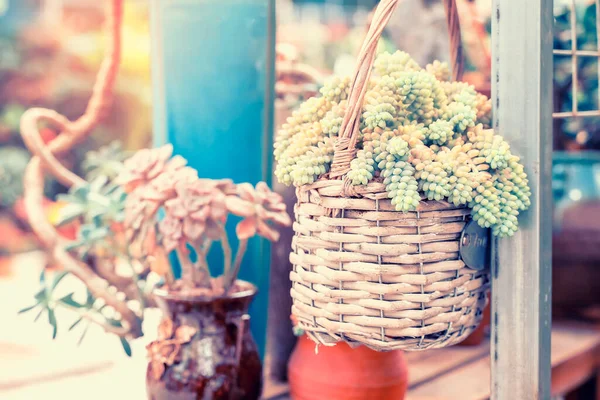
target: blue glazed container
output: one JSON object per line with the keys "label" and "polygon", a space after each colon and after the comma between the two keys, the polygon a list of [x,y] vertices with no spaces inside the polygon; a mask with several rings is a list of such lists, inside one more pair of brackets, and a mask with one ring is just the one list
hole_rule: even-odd
{"label": "blue glazed container", "polygon": [[[151,0],[152,42],[152,70],[154,101],[154,145],[172,143],[176,153],[188,159],[190,165],[198,170],[199,176],[209,178],[230,178],[237,182],[270,182],[271,178],[274,59],[274,0]],[[266,335],[269,265],[269,247],[265,240],[255,238],[250,241],[239,278],[255,283],[260,290],[251,308],[252,327],[260,352],[264,354]],[[214,273],[221,273],[218,268],[222,266],[221,248],[214,245],[208,260]],[[228,230],[233,246],[237,247],[235,225],[238,221],[230,218]]]}

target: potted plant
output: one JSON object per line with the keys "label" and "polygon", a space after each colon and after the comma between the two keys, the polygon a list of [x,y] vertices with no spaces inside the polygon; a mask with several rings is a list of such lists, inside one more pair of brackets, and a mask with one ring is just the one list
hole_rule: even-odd
{"label": "potted plant", "polygon": [[[270,191],[265,183],[236,185],[227,180],[216,181],[198,178],[196,171],[186,166],[185,160],[178,156],[171,158],[172,147],[168,145],[157,149],[139,151],[126,161],[115,181],[109,181],[105,175],[98,176],[91,183],[72,188],[69,194],[60,198],[67,206],[61,208],[60,224],[81,220],[77,238],[64,247],[83,261],[94,255],[96,274],[109,281],[129,298],[137,300],[139,325],[143,316],[143,307],[155,300],[164,313],[157,340],[149,345],[148,391],[151,398],[167,398],[175,391],[196,392],[200,398],[211,391],[214,399],[239,391],[249,398],[257,398],[260,392],[261,370],[259,358],[247,326],[247,310],[256,291],[253,284],[236,280],[249,239],[257,234],[275,241],[279,235],[269,224],[289,225],[290,221],[280,196]],[[211,245],[220,241],[224,256],[224,274],[212,279],[206,257]],[[70,295],[55,304],[76,309],[86,308],[106,318],[107,323],[123,328],[120,321],[106,317],[102,309],[95,308],[93,295],[84,305]],[[229,213],[243,218],[237,225],[236,233],[240,243],[234,257],[224,227]],[[171,251],[175,253],[182,270],[181,279],[175,279],[168,256]],[[52,291],[41,291],[44,297],[34,308],[47,306],[59,281],[51,284]],[[150,270],[164,282],[156,291],[148,278]],[[117,274],[116,265],[131,267],[130,276]],[[202,371],[193,367],[199,363],[205,366]],[[56,325],[55,316],[48,319]],[[130,348],[123,337],[124,348]]]}
{"label": "potted plant", "polygon": [[[80,221],[77,238],[65,245],[64,249],[85,262],[92,253],[96,260],[95,272],[102,278],[114,283],[114,287],[125,295],[127,302],[123,302],[136,317],[136,327],[142,324],[144,308],[156,302],[164,314],[156,340],[148,346],[149,361],[147,380],[149,399],[165,399],[182,392],[202,398],[224,399],[235,395],[247,399],[258,398],[260,394],[261,363],[248,326],[248,308],[257,289],[253,284],[237,279],[248,242],[255,234],[276,241],[279,235],[272,225],[290,225],[290,220],[281,196],[273,192],[262,181],[254,187],[248,183],[236,184],[229,180],[200,179],[194,169],[186,166],[186,161],[178,156],[172,157],[172,147],[168,145],[159,148],[140,150],[124,162],[119,175],[112,181],[102,174],[89,183],[74,187],[61,200],[69,205],[62,208],[60,222]],[[55,300],[52,294],[65,274],[60,274],[55,281],[44,287],[36,298],[38,302],[31,309],[47,310],[50,322],[56,327],[54,307],[61,306],[86,312],[79,321],[92,316],[117,329],[126,351],[131,351],[126,338],[133,335],[119,319],[109,315],[90,293],[86,302],[78,301],[73,294]],[[208,251],[215,242],[220,242],[224,258],[224,273],[218,277],[212,277],[207,259]],[[225,227],[229,214],[242,218],[235,228],[239,244],[234,254]],[[169,258],[172,252],[182,270],[180,278],[175,278]],[[129,275],[117,275],[117,266],[130,268]],[[161,279],[152,279],[150,272]]]}
{"label": "potted plant", "polygon": [[[100,326],[107,332],[117,335],[126,353],[131,354],[130,340],[143,336],[142,326],[145,310],[156,302],[164,314],[156,340],[148,346],[147,388],[150,399],[192,398],[205,399],[258,399],[261,387],[261,365],[248,325],[248,307],[257,289],[253,284],[236,279],[249,241],[257,235],[276,241],[278,234],[272,225],[291,225],[280,195],[274,193],[262,182],[254,186],[247,183],[235,184],[231,181],[201,179],[181,156],[172,156],[172,146],[140,150],[125,160],[115,148],[95,154],[86,163],[89,180],[80,177],[64,166],[57,156],[73,150],[97,125],[101,117],[107,114],[120,58],[120,31],[123,0],[111,0],[107,23],[110,39],[91,99],[83,116],[73,122],[52,110],[37,108],[28,109],[21,118],[21,134],[32,155],[25,171],[23,204],[29,223],[49,256],[61,267],[61,272],[50,275],[44,271],[40,276],[41,289],[35,296],[35,303],[21,311],[37,311],[37,318],[45,315],[53,328],[53,337],[58,331],[56,308],[67,308],[78,317],[68,330],[82,329],[82,339],[91,323]],[[43,183],[45,174],[50,174],[70,189],[68,195],[62,196],[57,223],[52,223],[44,205]],[[219,242],[223,251],[224,273],[218,277],[211,277],[206,255],[214,242]],[[59,295],[67,275],[82,282],[88,292]],[[235,228],[239,242],[235,254],[224,227],[230,214],[240,219]],[[72,240],[59,234],[59,225],[77,221],[76,239]],[[61,133],[48,142],[44,142],[40,130],[41,122]],[[182,272],[180,277],[175,274],[170,261],[180,265]]]}
{"label": "potted plant", "polygon": [[[170,158],[172,147],[165,146],[158,149],[141,151],[125,162],[125,168],[117,180],[124,187],[127,194],[124,223],[126,240],[137,259],[146,259],[153,265],[152,269],[164,277],[166,284],[153,293],[165,317],[159,328],[159,338],[148,346],[150,361],[148,372],[148,392],[151,399],[166,399],[180,391],[196,393],[198,398],[258,398],[260,394],[261,371],[260,360],[248,328],[248,308],[257,288],[248,282],[236,280],[250,238],[258,234],[270,240],[277,240],[279,235],[271,225],[291,225],[282,197],[273,192],[262,182],[255,186],[245,183],[236,185],[228,180],[210,180],[197,178],[196,171],[185,166],[185,160],[177,156]],[[207,257],[209,250],[215,242],[220,242],[224,258],[223,275],[212,279]],[[239,244],[234,256],[225,227],[229,213],[242,218],[235,229]],[[180,280],[174,278],[167,255],[175,252],[182,271]],[[164,212],[164,217],[158,218],[159,211]]]}
{"label": "potted plant", "polygon": [[[480,322],[490,278],[485,261],[475,266],[462,250],[471,244],[471,234],[478,237],[483,260],[490,241],[489,232],[498,237],[510,237],[518,228],[518,214],[530,206],[528,181],[519,157],[511,152],[508,143],[490,128],[492,103],[470,85],[457,80],[462,69],[458,51],[454,50],[452,75],[447,63],[435,62],[422,68],[405,52],[375,54],[377,39],[397,4],[398,0],[386,0],[379,3],[352,77],[331,79],[321,90],[321,96],[307,100],[284,124],[275,142],[276,174],[280,182],[297,186],[295,236],[290,258],[294,268],[291,274],[293,305],[292,312],[307,335],[318,343],[331,346],[339,342],[365,345],[377,350],[422,350],[453,345],[465,339]],[[456,25],[450,25],[452,41],[457,47]],[[448,10],[456,12],[456,4],[450,0]]]}

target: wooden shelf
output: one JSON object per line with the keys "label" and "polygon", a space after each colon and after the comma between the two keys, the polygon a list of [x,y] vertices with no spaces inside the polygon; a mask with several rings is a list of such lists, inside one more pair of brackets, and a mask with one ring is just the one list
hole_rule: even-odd
{"label": "wooden shelf", "polygon": [[[478,346],[468,347],[456,346],[444,349],[407,353],[407,360],[409,368],[409,391],[405,400],[484,400],[490,398],[490,376],[489,343],[487,341]],[[555,396],[567,393],[596,375],[600,361],[600,332],[587,325],[568,323],[556,323],[552,332],[552,392]],[[278,392],[278,397],[266,397],[270,399],[286,399]]]}
{"label": "wooden shelf", "polygon": [[[65,400],[84,398],[88,400],[124,399],[141,400],[146,399],[145,386],[146,359],[144,346],[150,337],[133,343],[134,358],[129,359],[123,355],[117,340],[104,332],[91,330],[81,348],[75,347],[72,336],[60,335],[58,340],[51,342],[49,328],[40,323],[35,325],[30,321],[32,317],[16,317],[16,310],[28,304],[36,288],[38,270],[21,270],[9,281],[0,281],[0,302],[8,306],[0,310],[0,319],[6,324],[0,332],[0,398],[4,400],[26,400],[46,398],[50,394],[58,394]],[[478,400],[490,398],[490,384],[489,343],[474,347],[458,347],[407,354],[409,369],[409,390],[406,400]],[[600,358],[600,332],[589,325],[556,322],[552,332],[552,395],[559,395],[571,391],[597,374]],[[279,382],[265,382],[264,398],[270,400],[283,400],[289,398],[287,384]],[[148,315],[150,326],[158,321],[158,315]],[[32,259],[19,265],[35,264]]]}
{"label": "wooden shelf", "polygon": [[[407,400],[481,400],[490,398],[490,377],[489,344],[485,343],[480,346],[472,348],[466,347],[458,347],[427,352],[422,359],[418,353],[411,354],[408,359],[411,381]],[[589,379],[595,376],[600,360],[600,332],[589,327],[579,324],[556,323],[552,331],[551,361],[552,365],[552,394],[556,396],[564,394],[576,388]],[[428,371],[441,368],[438,364],[444,364],[445,372],[430,378]]]}

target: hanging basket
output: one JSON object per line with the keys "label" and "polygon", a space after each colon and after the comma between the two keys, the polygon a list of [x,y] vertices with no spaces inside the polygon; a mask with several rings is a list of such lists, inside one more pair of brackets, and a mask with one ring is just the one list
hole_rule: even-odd
{"label": "hanging basket", "polygon": [[[372,182],[365,186],[351,186],[345,177],[356,151],[357,134],[364,95],[375,55],[376,44],[399,0],[383,0],[375,12],[366,38],[358,58],[358,63],[349,95],[348,106],[336,145],[334,157],[329,174],[314,183],[297,189],[295,233],[290,258],[294,268],[291,273],[293,306],[292,311],[300,326],[310,338],[320,344],[329,345],[344,341],[352,345],[365,345],[376,350],[420,350],[445,347],[462,341],[477,327],[486,304],[486,294],[489,284],[489,272],[468,268],[460,256],[461,236],[470,219],[471,210],[442,201],[429,201],[423,198],[416,212],[398,212],[390,202],[384,183]],[[451,60],[455,80],[462,74],[462,60],[456,3],[452,0],[445,0],[452,49]]]}

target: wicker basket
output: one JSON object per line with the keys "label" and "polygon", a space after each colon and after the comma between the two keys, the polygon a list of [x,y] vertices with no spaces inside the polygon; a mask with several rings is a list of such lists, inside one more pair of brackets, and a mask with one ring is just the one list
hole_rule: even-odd
{"label": "wicker basket", "polygon": [[[488,272],[468,268],[459,256],[461,234],[470,217],[470,209],[456,206],[446,202],[422,200],[417,212],[396,212],[381,182],[372,182],[365,186],[352,186],[344,179],[354,155],[362,102],[374,57],[376,42],[399,0],[383,0],[376,10],[360,55],[349,98],[348,112],[342,125],[329,175],[311,185],[298,188],[297,193],[295,232],[290,259],[293,265],[291,295],[293,299],[292,313],[308,336],[319,344],[331,345],[343,340],[352,345],[362,344],[377,350],[420,350],[444,347],[461,342],[477,327],[486,304],[486,294],[489,283]],[[460,37],[454,0],[445,0],[454,51],[452,57],[455,78],[460,75]]]}

